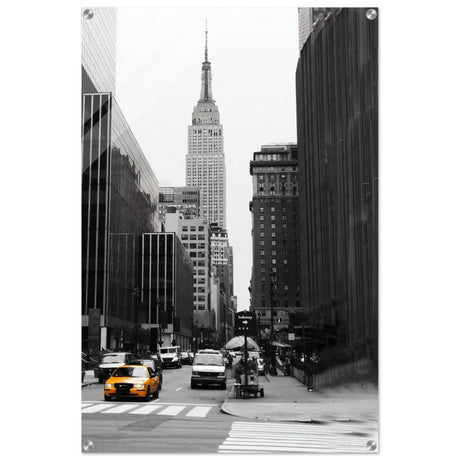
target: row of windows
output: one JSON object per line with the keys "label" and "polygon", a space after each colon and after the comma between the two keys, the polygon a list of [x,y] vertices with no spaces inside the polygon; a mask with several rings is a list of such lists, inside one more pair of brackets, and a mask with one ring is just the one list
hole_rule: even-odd
{"label": "row of windows", "polygon": [[183,243],[183,246],[188,249],[188,248],[193,249],[206,249],[206,244],[204,243],[190,243],[190,246],[189,243]]}
{"label": "row of windows", "polygon": [[[272,246],[277,246],[277,242],[276,240],[272,240],[271,243]],[[265,246],[265,242],[266,241],[262,240],[259,242],[260,246]],[[282,241],[283,246],[286,246],[286,241],[284,238]],[[298,246],[300,245],[299,241],[295,241],[295,245]],[[287,235],[286,233],[285,235]]]}
{"label": "row of windows", "polygon": [[[265,236],[265,232],[260,232],[259,234],[260,238],[264,238]],[[276,232],[272,232],[271,235],[272,238],[276,238],[277,235]],[[287,232],[283,232],[282,236],[285,238],[289,237]],[[272,223],[272,229],[276,228],[274,223],[273,225]],[[298,237],[298,232],[295,232],[295,237]],[[295,224],[295,228],[297,229],[298,228],[298,224]],[[286,228],[286,224],[283,224],[283,228]],[[278,235],[281,236],[281,234]],[[268,232],[267,235],[268,237]],[[263,228],[262,226],[261,228]]]}
{"label": "row of windows", "polygon": [[[189,227],[187,226],[182,226],[182,231],[188,231],[189,229]],[[204,230],[204,226],[198,226],[198,231],[203,232]],[[190,226],[190,231],[196,231],[197,227],[195,226]]]}
{"label": "row of windows", "polygon": [[[265,259],[261,259],[260,261],[260,265],[261,263],[262,265],[266,263],[266,260]],[[287,265],[288,264],[288,260],[287,259],[283,259],[283,264]],[[275,265],[276,265],[277,262],[276,259],[272,259],[272,264]],[[295,262],[298,264],[298,261]]]}
{"label": "row of windows", "polygon": [[202,234],[197,234],[199,235],[193,234],[181,234],[181,240],[200,240],[204,240],[206,239],[206,235]]}
{"label": "row of windows", "polygon": [[[297,212],[297,210],[296,206],[293,206],[291,210],[291,207],[290,210],[295,213]],[[270,212],[276,212],[276,208],[274,207],[270,207]],[[286,207],[282,207],[281,209],[283,213],[286,213]],[[264,211],[264,207],[260,207],[259,210],[262,214]],[[294,218],[298,217],[296,216],[298,215],[294,214]],[[260,202],[263,202],[263,200],[260,200]],[[279,201],[278,199],[277,201]],[[290,201],[292,201],[291,199]]]}

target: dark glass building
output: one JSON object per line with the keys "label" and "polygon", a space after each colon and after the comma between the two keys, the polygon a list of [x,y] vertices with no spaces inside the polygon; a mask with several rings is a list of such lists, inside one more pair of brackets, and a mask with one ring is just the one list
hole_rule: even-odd
{"label": "dark glass building", "polygon": [[250,172],[253,182],[253,197],[249,207],[252,215],[253,264],[251,284],[251,310],[255,312],[262,328],[271,328],[273,310],[273,326],[275,331],[286,329],[289,323],[289,313],[300,309],[300,280],[299,247],[297,145],[293,144],[263,145],[260,151],[254,153],[253,159],[250,163]]}
{"label": "dark glass building", "polygon": [[139,320],[143,327],[151,331],[150,350],[155,351],[157,342],[162,342],[164,346],[177,345],[185,349],[191,349],[194,285],[192,260],[181,242],[175,233],[159,233],[143,234],[142,239],[141,301],[142,307]]}
{"label": "dark glass building", "polygon": [[159,231],[158,208],[158,183],[151,169],[119,108],[110,93],[83,94],[82,175],[82,330],[83,349],[118,348],[123,344],[127,346],[129,331],[137,323],[138,293],[140,283],[140,240],[142,233]]}
{"label": "dark glass building", "polygon": [[158,182],[130,128],[114,98],[116,83],[116,30],[117,12],[115,8],[84,8],[81,15],[82,120],[82,350],[96,352],[103,348],[131,348],[136,346],[139,338],[134,332],[138,327],[140,304],[141,256],[141,237],[143,233],[159,231],[158,206]]}
{"label": "dark glass building", "polygon": [[307,333],[311,348],[330,349],[336,345],[353,357],[368,357],[377,362],[378,316],[378,55],[378,26],[377,11],[364,8],[332,8],[315,24],[301,51],[296,74],[299,185],[299,210],[302,289],[301,304],[307,314],[294,318],[298,324],[305,323],[309,325]]}

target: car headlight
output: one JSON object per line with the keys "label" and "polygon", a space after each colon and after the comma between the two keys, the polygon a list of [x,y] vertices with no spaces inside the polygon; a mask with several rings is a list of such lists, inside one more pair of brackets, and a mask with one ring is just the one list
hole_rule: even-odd
{"label": "car headlight", "polygon": [[105,387],[105,388],[110,389],[108,388],[113,388],[114,386],[114,385],[109,383],[107,384],[106,382]]}
{"label": "car headlight", "polygon": [[192,376],[199,376],[199,373],[195,371],[192,371]]}
{"label": "car headlight", "polygon": [[133,388],[140,389],[146,388],[145,387],[145,385],[143,384],[135,384],[134,383]]}
{"label": "car headlight", "polygon": [[172,360],[172,361],[176,361],[179,359],[177,357],[173,357]]}

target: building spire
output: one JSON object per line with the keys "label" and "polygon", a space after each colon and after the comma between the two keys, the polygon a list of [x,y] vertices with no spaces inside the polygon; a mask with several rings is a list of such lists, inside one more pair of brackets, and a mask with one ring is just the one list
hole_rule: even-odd
{"label": "building spire", "polygon": [[211,83],[212,79],[211,72],[211,65],[208,59],[208,33],[207,20],[206,18],[205,27],[205,60],[202,65],[202,75],[201,79],[202,81],[201,88],[201,92],[199,102],[214,102],[212,95]]}
{"label": "building spire", "polygon": [[208,60],[208,35],[207,22],[207,18],[205,21],[205,37],[206,35],[205,44],[205,62],[209,61]]}

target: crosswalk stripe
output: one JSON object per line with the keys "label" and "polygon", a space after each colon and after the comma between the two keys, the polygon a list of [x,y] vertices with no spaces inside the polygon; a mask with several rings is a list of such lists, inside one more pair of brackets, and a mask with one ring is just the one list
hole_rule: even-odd
{"label": "crosswalk stripe", "polygon": [[207,414],[211,409],[211,407],[196,407],[194,408],[186,414],[186,416],[191,417],[205,417]]}
{"label": "crosswalk stripe", "polygon": [[161,412],[157,415],[176,415],[180,412],[186,407],[184,406],[168,406]]}
{"label": "crosswalk stripe", "polygon": [[134,408],[135,408],[139,407],[137,405],[127,404],[123,404],[121,405],[117,405],[116,407],[106,410],[102,411],[105,413],[122,413]]}
{"label": "crosswalk stripe", "polygon": [[144,405],[146,406],[141,406],[141,407],[129,413],[132,414],[149,414],[163,407],[165,407],[161,405]]}
{"label": "crosswalk stripe", "polygon": [[94,413],[108,408],[114,406],[114,404],[97,404],[83,409],[82,408],[82,413]]}
{"label": "crosswalk stripe", "polygon": [[92,402],[82,403],[81,413],[88,413],[115,414],[127,413],[137,415],[145,415],[157,412],[157,415],[173,416],[177,415],[185,409],[188,409],[184,416],[191,417],[204,418],[215,405],[195,405],[192,408],[190,404],[179,405],[177,404],[147,404],[143,405],[135,404],[98,403]]}
{"label": "crosswalk stripe", "polygon": [[246,453],[263,452],[267,453],[282,452],[306,452],[317,453],[326,452],[333,453],[370,452],[366,444],[370,441],[376,441],[378,428],[375,423],[356,423],[346,424],[338,422],[317,425],[313,424],[293,424],[242,422],[234,422],[231,427],[227,439],[219,446],[218,453]]}

